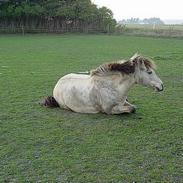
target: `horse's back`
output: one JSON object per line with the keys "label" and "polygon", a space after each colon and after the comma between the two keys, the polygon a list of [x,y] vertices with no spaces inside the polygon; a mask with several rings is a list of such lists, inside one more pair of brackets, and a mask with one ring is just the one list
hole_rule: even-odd
{"label": "horse's back", "polygon": [[87,79],[91,77],[90,75],[84,74],[79,74],[72,73],[68,74],[64,76],[61,78],[60,79],[60,80],[67,79]]}
{"label": "horse's back", "polygon": [[64,87],[64,89],[67,88],[74,87],[78,87],[82,88],[87,85],[89,84],[90,78],[91,76],[90,75],[76,74],[70,73],[72,74],[68,74],[59,79],[55,87],[55,88],[60,87]]}

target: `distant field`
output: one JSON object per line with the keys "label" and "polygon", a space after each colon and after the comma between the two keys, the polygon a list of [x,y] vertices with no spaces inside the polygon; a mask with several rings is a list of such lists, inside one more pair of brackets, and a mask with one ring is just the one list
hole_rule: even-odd
{"label": "distant field", "polygon": [[[139,183],[156,182],[182,182],[183,178],[183,75],[183,41],[178,39],[153,38],[128,36],[80,35],[0,35],[0,42],[0,147],[0,182],[55,182],[84,183],[88,182],[113,183],[135,182]],[[166,90],[160,94],[144,87],[138,86],[132,89],[129,96],[129,100],[138,107],[136,114],[129,115],[79,114],[64,110],[41,107],[38,103],[44,96],[51,95],[54,85],[60,77],[67,73],[89,70],[96,67],[102,63],[131,57],[136,52],[151,57],[156,61],[158,68],[157,73],[164,82]]]}
{"label": "distant field", "polygon": [[183,24],[181,25],[165,25],[167,24],[163,25],[149,25],[135,24],[129,24],[126,26],[130,28],[134,28],[149,29],[156,29],[171,30],[169,29],[174,30],[179,30],[183,31]]}
{"label": "distant field", "polygon": [[171,37],[183,37],[183,25],[150,25],[132,24],[129,24],[125,25],[123,30],[122,33],[130,35],[144,35],[148,36]]}

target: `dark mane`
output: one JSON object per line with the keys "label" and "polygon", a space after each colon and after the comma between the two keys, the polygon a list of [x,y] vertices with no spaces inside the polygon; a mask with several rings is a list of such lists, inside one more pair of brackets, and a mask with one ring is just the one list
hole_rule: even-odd
{"label": "dark mane", "polygon": [[132,58],[128,60],[120,61],[114,63],[110,63],[101,65],[94,70],[90,71],[90,74],[93,75],[104,75],[108,74],[112,72],[119,72],[123,74],[127,74],[128,75],[135,72],[135,67],[140,64],[141,66],[144,62],[144,64],[146,68],[150,68],[155,69],[155,64],[151,60],[140,55],[135,54]]}
{"label": "dark mane", "polygon": [[114,72],[116,71],[121,72],[125,74],[127,74],[134,73],[135,71],[135,66],[131,61],[127,61],[123,63],[114,63],[108,64],[109,69],[110,71],[114,71]]}

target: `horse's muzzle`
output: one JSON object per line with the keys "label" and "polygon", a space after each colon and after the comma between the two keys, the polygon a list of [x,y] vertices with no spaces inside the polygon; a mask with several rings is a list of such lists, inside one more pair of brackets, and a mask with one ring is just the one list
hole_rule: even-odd
{"label": "horse's muzzle", "polygon": [[160,88],[158,87],[156,87],[156,89],[159,93],[160,92],[164,90],[164,87],[162,83]]}

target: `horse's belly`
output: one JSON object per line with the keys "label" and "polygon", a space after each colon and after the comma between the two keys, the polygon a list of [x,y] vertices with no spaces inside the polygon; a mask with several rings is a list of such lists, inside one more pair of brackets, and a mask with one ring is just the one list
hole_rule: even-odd
{"label": "horse's belly", "polygon": [[65,79],[60,79],[55,87],[54,91],[53,93],[54,97],[61,107],[65,108],[70,109],[73,111],[83,113],[95,113],[99,112],[96,108],[94,103],[91,101],[90,92],[92,87],[88,77],[84,77],[86,78],[75,78],[71,79],[70,77],[69,79],[63,78]]}

